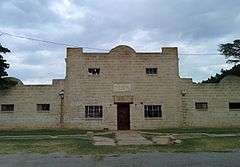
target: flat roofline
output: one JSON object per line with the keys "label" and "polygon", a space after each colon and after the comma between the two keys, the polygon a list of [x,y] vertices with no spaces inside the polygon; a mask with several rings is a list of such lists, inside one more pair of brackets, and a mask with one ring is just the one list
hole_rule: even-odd
{"label": "flat roofline", "polygon": [[[149,54],[147,53],[152,54],[150,53],[158,54],[162,54],[164,51],[169,50],[178,50],[178,47],[161,47],[159,50],[161,51],[152,51],[154,52],[148,51],[139,51],[139,52],[134,49],[131,47],[127,45],[119,45],[115,47],[114,47],[111,49],[98,49],[103,51],[98,52],[93,52],[95,51],[91,52],[92,51],[86,52],[82,50],[85,48],[81,47],[67,47],[67,50],[77,50],[83,53],[87,53],[100,54],[107,54],[115,52],[128,51],[126,52],[132,53]],[[97,47],[96,50],[98,50]],[[87,47],[86,49],[88,49]]]}

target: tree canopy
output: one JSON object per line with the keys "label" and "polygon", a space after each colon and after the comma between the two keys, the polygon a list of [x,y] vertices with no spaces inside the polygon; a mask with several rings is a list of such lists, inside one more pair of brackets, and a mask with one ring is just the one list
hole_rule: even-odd
{"label": "tree canopy", "polygon": [[9,64],[6,63],[6,60],[4,60],[2,55],[1,54],[2,53],[6,54],[7,53],[11,51],[9,49],[4,47],[0,44],[0,77],[2,80],[3,77],[8,75],[6,71],[6,68],[7,70],[9,68]]}
{"label": "tree canopy", "polygon": [[220,53],[225,56],[226,60],[227,58],[227,63],[232,63],[236,64],[240,63],[240,39],[236,39],[238,40],[234,40],[233,43],[220,44],[219,49]]}
{"label": "tree canopy", "polygon": [[217,73],[215,76],[211,76],[211,77],[204,81],[201,82],[204,83],[219,83],[225,76],[232,75],[239,76],[240,78],[240,64],[236,65],[232,68],[228,70],[224,70],[222,69],[220,74]]}
{"label": "tree canopy", "polygon": [[204,81],[201,82],[204,83],[217,83],[226,76],[229,75],[235,75],[240,77],[240,41],[239,39],[235,40],[234,39],[233,43],[220,44],[219,47],[219,52],[223,55],[224,55],[227,60],[226,62],[229,63],[234,63],[234,65],[231,69],[227,70],[224,70],[222,69],[220,74],[217,73],[215,76],[211,76],[211,77]]}
{"label": "tree canopy", "polygon": [[5,54],[10,52],[10,50],[9,49],[4,47],[0,44],[0,90],[7,89],[17,84],[17,82],[5,76],[8,76],[6,69],[10,68],[9,67],[9,65],[3,57],[3,55],[1,53]]}

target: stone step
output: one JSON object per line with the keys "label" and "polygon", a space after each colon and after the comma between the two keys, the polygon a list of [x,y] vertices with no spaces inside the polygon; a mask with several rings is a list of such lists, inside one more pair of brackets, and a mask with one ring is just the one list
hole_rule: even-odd
{"label": "stone step", "polygon": [[97,146],[116,146],[116,143],[114,142],[94,142],[94,145]]}
{"label": "stone step", "polygon": [[98,136],[94,136],[93,139],[93,144],[96,146],[115,146],[116,144],[114,139],[105,137]]}
{"label": "stone step", "polygon": [[149,145],[154,144],[150,141],[146,141],[138,142],[134,141],[136,142],[130,141],[118,141],[117,144],[120,145]]}
{"label": "stone step", "polygon": [[116,135],[117,144],[120,145],[148,145],[153,144],[152,141],[148,140],[141,135],[140,133],[132,131],[127,131],[129,132],[117,132]]}

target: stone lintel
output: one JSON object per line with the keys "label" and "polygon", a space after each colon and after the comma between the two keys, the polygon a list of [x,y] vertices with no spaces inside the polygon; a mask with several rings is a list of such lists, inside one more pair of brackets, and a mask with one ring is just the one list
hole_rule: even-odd
{"label": "stone lintel", "polygon": [[114,104],[121,103],[131,103],[132,105],[133,101],[133,96],[114,96]]}

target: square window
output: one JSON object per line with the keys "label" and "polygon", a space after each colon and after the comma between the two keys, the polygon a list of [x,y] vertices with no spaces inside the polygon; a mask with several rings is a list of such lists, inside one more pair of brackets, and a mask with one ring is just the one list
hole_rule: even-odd
{"label": "square window", "polygon": [[102,118],[102,106],[85,106],[85,118]]}
{"label": "square window", "polygon": [[145,105],[144,108],[144,114],[146,118],[158,117],[162,117],[162,114],[161,105]]}
{"label": "square window", "polygon": [[100,68],[88,68],[88,74],[91,75],[99,75],[100,73]]}
{"label": "square window", "polygon": [[208,108],[208,103],[206,102],[195,102],[195,109],[202,110],[207,110]]}
{"label": "square window", "polygon": [[229,109],[238,110],[240,110],[240,102],[230,102],[229,105]]}
{"label": "square window", "polygon": [[50,111],[50,104],[37,104],[37,111],[41,111],[39,112],[44,111]]}
{"label": "square window", "polygon": [[14,104],[2,104],[1,107],[1,111],[6,112],[13,112],[14,110]]}
{"label": "square window", "polygon": [[156,68],[146,68],[146,74],[150,75],[157,74],[158,69]]}

